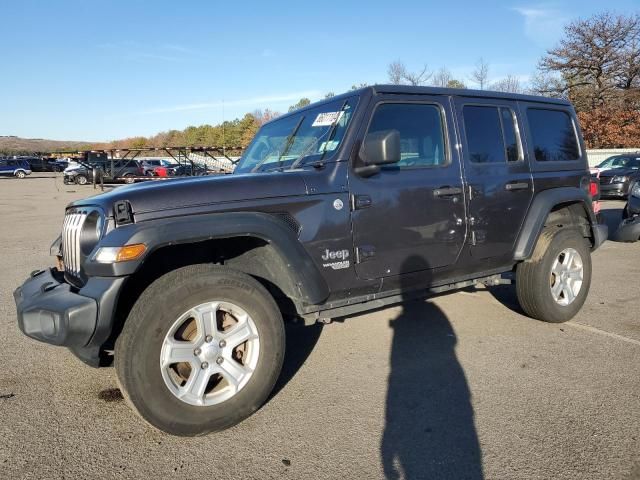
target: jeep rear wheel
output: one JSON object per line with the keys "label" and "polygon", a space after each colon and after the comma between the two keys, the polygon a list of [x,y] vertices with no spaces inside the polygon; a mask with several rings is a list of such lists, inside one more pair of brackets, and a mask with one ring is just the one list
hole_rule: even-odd
{"label": "jeep rear wheel", "polygon": [[256,411],[268,397],[280,373],[284,354],[284,328],[281,314],[274,300],[261,284],[246,274],[224,267],[209,265],[193,265],[175,270],[158,279],[145,290],[134,306],[116,343],[115,367],[124,396],[133,408],[152,426],[171,434],[185,436],[199,435],[221,430],[235,425]]}
{"label": "jeep rear wheel", "polygon": [[545,229],[539,238],[531,259],[519,264],[516,271],[516,291],[519,302],[523,310],[532,317],[546,322],[559,323],[567,321],[574,317],[584,304],[589,290],[591,278],[591,265],[590,248],[586,239],[575,229],[564,228],[562,229]]}

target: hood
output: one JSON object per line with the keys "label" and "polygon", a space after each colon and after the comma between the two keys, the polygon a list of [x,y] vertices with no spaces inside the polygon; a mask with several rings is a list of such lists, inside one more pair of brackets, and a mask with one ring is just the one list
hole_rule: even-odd
{"label": "hood", "polygon": [[306,184],[297,172],[273,172],[271,173],[236,174],[228,175],[191,177],[158,181],[149,181],[116,188],[108,192],[72,203],[73,206],[90,205],[100,206],[105,212],[112,213],[112,207],[115,202],[125,200],[130,203],[134,214],[141,214],[193,207],[205,207],[222,203],[301,195],[308,194]]}
{"label": "hood", "polygon": [[600,177],[611,177],[616,176],[631,175],[640,173],[638,169],[627,168],[623,167],[617,167],[619,168],[614,168],[601,171]]}

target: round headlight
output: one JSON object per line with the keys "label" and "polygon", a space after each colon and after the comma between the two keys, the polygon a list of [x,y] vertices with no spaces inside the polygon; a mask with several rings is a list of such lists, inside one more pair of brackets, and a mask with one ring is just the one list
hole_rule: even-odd
{"label": "round headlight", "polygon": [[103,226],[103,219],[99,212],[94,210],[86,218],[83,224],[80,239],[80,245],[82,252],[85,256],[89,255],[95,247],[101,238]]}
{"label": "round headlight", "polygon": [[635,197],[640,198],[640,181],[635,183],[631,191],[631,195]]}

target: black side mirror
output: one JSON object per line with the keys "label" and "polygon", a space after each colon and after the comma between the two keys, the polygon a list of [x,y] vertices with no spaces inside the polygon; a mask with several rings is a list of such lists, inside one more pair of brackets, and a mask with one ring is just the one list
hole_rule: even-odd
{"label": "black side mirror", "polygon": [[355,169],[358,174],[362,176],[370,176],[378,172],[381,165],[397,163],[401,159],[400,138],[400,133],[396,130],[387,130],[376,132],[368,133],[363,144],[359,155],[360,165]]}

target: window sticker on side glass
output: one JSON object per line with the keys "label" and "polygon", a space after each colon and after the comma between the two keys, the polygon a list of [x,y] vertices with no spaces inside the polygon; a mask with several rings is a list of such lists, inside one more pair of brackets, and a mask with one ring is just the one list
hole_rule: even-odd
{"label": "window sticker on side glass", "polygon": [[317,127],[330,126],[339,121],[345,111],[339,111],[337,112],[325,112],[318,114],[311,127]]}

